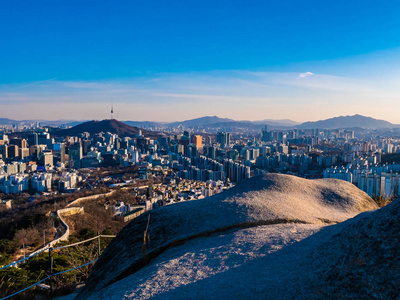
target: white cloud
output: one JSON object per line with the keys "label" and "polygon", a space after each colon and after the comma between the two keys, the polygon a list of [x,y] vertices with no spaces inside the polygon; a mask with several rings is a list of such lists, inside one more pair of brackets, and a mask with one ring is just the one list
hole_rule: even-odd
{"label": "white cloud", "polygon": [[314,73],[310,72],[304,72],[306,73],[301,73],[299,74],[299,78],[304,78],[308,76],[314,75]]}
{"label": "white cloud", "polygon": [[27,87],[35,85],[41,85],[41,84],[56,80],[56,78],[54,78],[50,79],[41,81],[32,82],[25,85],[24,87]]}

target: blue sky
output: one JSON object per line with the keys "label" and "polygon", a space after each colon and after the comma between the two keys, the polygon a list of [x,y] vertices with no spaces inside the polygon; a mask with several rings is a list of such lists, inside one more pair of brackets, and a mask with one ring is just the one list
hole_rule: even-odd
{"label": "blue sky", "polygon": [[400,123],[399,113],[394,108],[400,91],[398,87],[400,54],[400,4],[394,1],[241,1],[27,1],[5,0],[0,3],[0,116],[19,119],[32,118],[61,119],[100,119],[108,117],[109,105],[114,103],[120,119],[172,121],[210,115],[240,119],[290,118],[298,121],[315,120],[334,116],[359,113]]}

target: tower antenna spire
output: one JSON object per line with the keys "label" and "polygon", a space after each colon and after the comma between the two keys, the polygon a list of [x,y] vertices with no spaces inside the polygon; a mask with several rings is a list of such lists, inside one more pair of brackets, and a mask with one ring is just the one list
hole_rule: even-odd
{"label": "tower antenna spire", "polygon": [[111,110],[111,119],[115,119],[113,117],[113,105],[112,103]]}

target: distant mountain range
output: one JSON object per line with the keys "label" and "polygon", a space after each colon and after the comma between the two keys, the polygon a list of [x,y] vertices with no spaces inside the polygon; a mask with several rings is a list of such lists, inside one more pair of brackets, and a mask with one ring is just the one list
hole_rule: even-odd
{"label": "distant mountain range", "polygon": [[238,128],[257,129],[261,128],[265,125],[282,128],[283,127],[288,127],[298,125],[301,123],[286,119],[278,120],[267,119],[256,121],[243,120],[237,121],[232,119],[226,118],[222,118],[215,116],[204,116],[206,117],[197,118],[183,121],[168,123],[145,121],[123,121],[123,122],[132,126],[145,127],[145,128],[152,127],[175,127],[196,128],[200,127],[211,128],[225,127],[234,128]]}
{"label": "distant mountain range", "polygon": [[220,118],[216,116],[207,116],[199,118],[184,121],[180,122],[175,122],[166,124],[167,126],[174,127],[183,126],[187,127],[200,126],[204,126],[217,123],[236,122],[232,119],[224,118]]}
{"label": "distant mountain range", "polygon": [[132,126],[145,127],[180,127],[178,126],[184,127],[188,127],[205,126],[218,123],[223,123],[236,122],[235,120],[226,118],[220,118],[216,116],[207,116],[205,117],[197,118],[189,120],[182,121],[169,123],[165,122],[140,121],[123,121],[123,122]]}
{"label": "distant mountain range", "polygon": [[266,124],[271,129],[287,129],[291,128],[306,129],[311,129],[315,128],[324,129],[335,129],[354,128],[373,129],[396,128],[400,128],[400,125],[390,123],[390,122],[356,114],[352,116],[343,116],[312,122],[299,123],[288,119],[276,120],[268,119],[257,121],[249,121],[245,120],[241,121],[225,118],[220,118],[216,116],[208,116],[179,122],[167,123],[145,122],[138,122],[126,121],[127,124],[148,128],[149,127],[178,127],[178,126],[195,129],[221,129],[233,131],[244,130],[250,131],[255,130],[261,130]]}
{"label": "distant mountain range", "polygon": [[326,129],[351,128],[357,128],[372,129],[389,128],[400,127],[387,121],[375,119],[370,117],[366,117],[357,114],[353,116],[342,116],[314,122],[306,122],[296,127],[302,129],[311,129],[315,128]]}
{"label": "distant mountain range", "polygon": [[[216,116],[210,116],[177,122],[169,123],[135,122],[135,125],[141,127],[178,127],[178,126],[195,129],[214,129],[219,130],[238,131],[242,130],[246,131],[261,130],[266,124],[271,129],[287,129],[291,128],[306,129],[311,129],[315,128],[324,129],[362,128],[365,129],[398,128],[400,125],[393,124],[387,121],[375,119],[374,118],[357,115],[352,116],[343,116],[312,122],[299,123],[288,119],[276,120],[267,119],[258,121],[249,121],[245,120],[241,121],[225,118],[220,118]],[[133,123],[129,120],[128,125]]]}
{"label": "distant mountain range", "polygon": [[[288,119],[276,119],[278,120],[269,119],[254,121],[243,120],[239,121],[227,118],[222,118],[215,116],[208,116],[177,122],[167,123],[163,122],[143,121],[127,121],[117,122],[133,127],[140,127],[154,130],[161,131],[165,128],[172,128],[181,127],[196,130],[223,130],[235,132],[240,131],[259,131],[266,125],[271,129],[288,129],[292,128],[305,129],[311,129],[315,128],[324,129],[333,129],[356,128],[371,129],[394,128],[400,128],[400,125],[393,124],[387,121],[363,116],[357,114],[352,116],[343,116],[312,122],[299,123]],[[0,125],[25,124],[30,124],[38,122],[43,125],[52,126],[58,126],[62,125],[73,126],[99,121],[91,121],[87,122],[83,121],[63,120],[52,121],[38,120],[25,120],[19,121],[6,118],[0,118]],[[123,130],[121,124],[117,127],[123,132],[130,130]],[[118,130],[115,128],[111,128],[111,129]]]}
{"label": "distant mountain range", "polygon": [[276,120],[268,119],[257,121],[242,120],[238,121],[232,119],[226,118],[220,118],[216,116],[207,116],[199,118],[179,122],[169,123],[165,125],[172,127],[176,127],[180,125],[185,127],[202,126],[217,125],[215,124],[229,123],[233,126],[233,123],[247,124],[258,125],[283,126],[295,126],[301,123],[286,119],[280,120]]}
{"label": "distant mountain range", "polygon": [[276,119],[278,120],[270,119],[264,119],[266,120],[255,121],[251,121],[251,123],[258,125],[262,125],[266,124],[272,126],[295,126],[301,124],[301,123],[288,119]]}

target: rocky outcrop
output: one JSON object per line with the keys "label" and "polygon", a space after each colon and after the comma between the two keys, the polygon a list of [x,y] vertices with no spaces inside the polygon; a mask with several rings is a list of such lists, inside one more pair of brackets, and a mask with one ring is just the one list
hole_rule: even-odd
{"label": "rocky outcrop", "polygon": [[400,293],[399,287],[400,281],[400,198],[385,207],[371,213],[362,215],[337,226],[337,233],[330,239],[321,245],[310,255],[313,259],[314,263],[313,269],[315,270],[309,280],[311,284],[307,288],[311,291],[315,298],[324,299],[400,299]]}
{"label": "rocky outcrop", "polygon": [[[299,225],[320,227],[329,224],[334,224],[355,216],[361,212],[377,208],[376,204],[364,193],[348,182],[333,179],[315,180],[308,180],[292,176],[276,174],[269,174],[262,176],[254,177],[223,193],[201,200],[179,203],[161,208],[142,215],[126,226],[107,248],[96,264],[83,292],[79,295],[78,299],[86,299],[92,296],[98,297],[106,287],[131,275],[136,273],[144,267],[148,268],[156,258],[166,251],[173,252],[174,248],[202,238],[227,235],[233,232],[251,228],[282,224],[286,226]],[[144,234],[150,213],[150,221],[148,231],[150,242],[143,248]]]}

